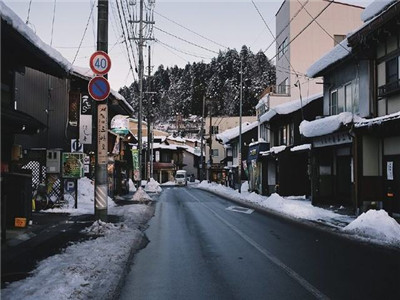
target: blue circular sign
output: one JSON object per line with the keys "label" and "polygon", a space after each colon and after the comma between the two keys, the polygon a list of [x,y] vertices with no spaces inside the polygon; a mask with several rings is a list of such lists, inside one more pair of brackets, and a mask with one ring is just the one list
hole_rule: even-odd
{"label": "blue circular sign", "polygon": [[92,98],[97,101],[101,101],[106,99],[110,93],[110,86],[108,80],[101,76],[97,76],[97,77],[92,78],[89,83],[88,88],[89,93]]}

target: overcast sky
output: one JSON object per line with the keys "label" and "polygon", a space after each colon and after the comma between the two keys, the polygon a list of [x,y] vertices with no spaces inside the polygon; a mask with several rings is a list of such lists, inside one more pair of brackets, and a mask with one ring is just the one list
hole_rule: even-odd
{"label": "overcast sky", "polygon": [[[189,62],[200,61],[209,62],[212,57],[216,56],[218,51],[230,48],[240,49],[242,45],[247,45],[254,52],[261,50],[265,51],[273,39],[251,0],[216,1],[192,0],[178,1],[156,0],[154,17],[155,23],[154,35],[158,41],[149,43],[151,47],[151,64],[156,68],[162,63],[165,67],[176,65],[181,67]],[[89,57],[96,49],[97,5],[93,10],[92,17],[88,19],[95,0],[5,0],[5,2],[23,21],[27,21],[30,2],[29,25],[44,42],[50,44],[59,51],[71,62],[77,56],[74,64],[83,67],[89,67]],[[110,0],[109,19],[109,52],[112,62],[112,66],[109,76],[112,88],[116,90],[125,85],[129,85],[134,79],[129,67],[126,47],[122,42],[120,25],[115,0]],[[275,35],[275,15],[283,0],[254,1],[257,7],[271,30]],[[373,0],[346,0],[345,2],[365,6]],[[276,49],[273,45],[265,54],[270,58],[274,56]],[[87,29],[79,53],[77,54],[78,47],[82,39],[87,24]],[[144,58],[147,67],[148,58],[146,49]],[[139,0],[125,0],[132,3],[139,2]],[[199,33],[203,38],[186,29]],[[138,56],[135,50],[136,61]]]}

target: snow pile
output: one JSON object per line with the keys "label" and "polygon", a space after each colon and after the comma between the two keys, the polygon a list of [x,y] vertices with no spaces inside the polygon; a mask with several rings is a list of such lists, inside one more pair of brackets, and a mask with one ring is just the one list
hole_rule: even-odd
{"label": "snow pile", "polygon": [[67,60],[56,50],[42,41],[34,32],[31,28],[30,28],[2,1],[0,1],[0,15],[2,19],[12,27],[37,48],[42,52],[44,52],[49,58],[53,60],[63,68],[67,72],[73,67],[68,60]]}
{"label": "snow pile", "polygon": [[269,151],[272,153],[278,154],[279,153],[285,150],[286,149],[286,145],[280,145],[282,146],[277,146],[271,147]]}
{"label": "snow pile", "polygon": [[392,120],[399,119],[400,117],[400,111],[398,112],[387,115],[382,116],[370,119],[364,119],[355,124],[355,127],[364,127],[368,126],[369,127],[375,125],[379,125],[385,122]]}
{"label": "snow pile", "polygon": [[128,228],[124,224],[116,225],[112,223],[107,223],[100,220],[96,220],[90,227],[85,228],[82,232],[91,235],[107,235],[113,233],[118,230],[125,230]]}
{"label": "snow pile", "polygon": [[[69,194],[64,194],[64,198],[68,202],[68,206],[66,207],[50,209],[46,210],[46,212],[55,213],[69,213],[72,215],[90,214],[94,214],[94,182],[90,179],[86,177],[78,179],[78,197],[77,204],[78,208],[76,209],[74,208],[75,202],[73,195]],[[114,202],[109,196],[107,202],[108,208],[116,206]]]}
{"label": "snow pile", "polygon": [[332,50],[328,52],[308,68],[306,75],[311,78],[313,78],[316,76],[320,75],[319,73],[338,61],[350,55],[352,50],[352,48],[348,46],[348,41],[346,37],[340,44],[339,44],[335,46]]}
{"label": "snow pile", "polygon": [[109,299],[113,298],[121,277],[124,271],[132,249],[137,249],[143,237],[143,233],[137,227],[149,220],[154,213],[154,207],[146,205],[127,205],[118,207],[110,207],[108,213],[121,216],[124,220],[122,225],[114,225],[100,222],[91,226],[92,231],[98,230],[105,235],[88,241],[74,244],[66,248],[63,253],[50,257],[38,263],[37,267],[28,278],[12,283],[0,292],[3,299],[29,299]]}
{"label": "snow pile", "polygon": [[349,112],[342,112],[342,113],[311,121],[307,121],[305,120],[301,122],[300,127],[300,132],[303,136],[308,137],[312,137],[321,136],[333,133],[337,130],[343,125],[348,124],[352,122],[357,122],[362,119],[360,117]]}
{"label": "snow pile", "polygon": [[147,192],[156,193],[161,193],[162,189],[157,181],[152,178],[150,178],[150,180],[146,185],[144,190]]}
{"label": "snow pile", "polygon": [[251,193],[248,192],[248,182],[242,184],[242,193],[225,186],[220,185],[216,183],[207,183],[207,181],[203,181],[196,187],[202,189],[211,191],[217,194],[245,203],[250,203],[261,208],[267,209],[293,218],[315,221],[324,220],[336,227],[338,223],[344,223],[346,224],[353,220],[351,217],[338,214],[332,211],[313,206],[310,202],[298,197],[288,198],[284,198],[277,194],[273,194],[269,197],[263,196],[253,192]]}
{"label": "snow pile", "polygon": [[370,20],[381,13],[386,8],[391,4],[397,1],[395,0],[376,0],[369,5],[368,5],[362,13],[361,16],[361,21],[366,22]]}
{"label": "snow pile", "polygon": [[[236,127],[229,129],[221,133],[216,135],[216,139],[221,141],[224,145],[225,144],[231,140],[239,136],[239,126],[236,126]],[[242,134],[249,131],[254,128],[258,126],[258,121],[256,121],[252,123],[246,122],[242,124]]]}
{"label": "snow pile", "polygon": [[369,210],[365,213],[362,213],[358,218],[342,229],[345,231],[349,232],[368,238],[382,241],[387,242],[394,245],[400,246],[400,225],[394,219],[390,217],[386,211],[382,210]]}
{"label": "snow pile", "polygon": [[145,201],[150,201],[152,200],[150,196],[144,191],[142,187],[139,187],[137,191],[135,193],[133,197],[134,202],[135,201],[140,201],[138,202]]}
{"label": "snow pile", "polygon": [[167,186],[176,185],[174,181],[170,181],[160,184],[160,186]]}

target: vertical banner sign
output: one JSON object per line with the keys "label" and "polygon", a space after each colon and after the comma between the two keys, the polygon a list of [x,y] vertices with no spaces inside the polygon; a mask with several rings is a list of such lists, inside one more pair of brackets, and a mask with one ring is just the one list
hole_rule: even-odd
{"label": "vertical banner sign", "polygon": [[134,177],[134,181],[138,181],[139,179],[139,165],[138,154],[138,150],[136,149],[132,149],[131,152],[132,150],[133,167]]}
{"label": "vertical banner sign", "polygon": [[81,99],[80,112],[80,121],[79,123],[80,127],[79,136],[79,140],[81,144],[92,144],[92,108],[91,101],[88,96],[84,95]]}
{"label": "vertical banner sign", "polygon": [[99,104],[98,107],[98,140],[97,138],[98,147],[97,152],[98,150],[98,164],[107,164],[108,158],[107,160],[108,140],[108,123],[107,125],[108,109],[107,104]]}

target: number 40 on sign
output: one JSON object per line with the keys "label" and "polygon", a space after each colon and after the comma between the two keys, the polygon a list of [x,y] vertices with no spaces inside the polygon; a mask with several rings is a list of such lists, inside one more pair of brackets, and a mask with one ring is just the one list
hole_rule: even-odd
{"label": "number 40 on sign", "polygon": [[108,73],[111,67],[111,60],[107,53],[102,51],[95,51],[97,52],[93,53],[90,59],[90,67],[93,72],[98,75],[104,75]]}

